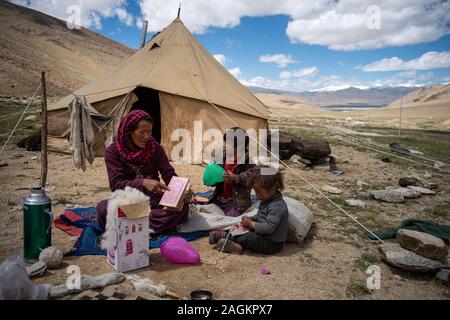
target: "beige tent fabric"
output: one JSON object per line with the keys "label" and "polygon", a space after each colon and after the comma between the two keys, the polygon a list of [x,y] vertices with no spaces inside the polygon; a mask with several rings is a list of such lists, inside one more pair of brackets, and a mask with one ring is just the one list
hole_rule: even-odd
{"label": "beige tent fabric", "polygon": [[[208,99],[219,106],[264,119],[268,119],[268,113],[266,107],[223,67],[194,37],[184,25],[178,17],[167,27],[151,39],[144,47],[122,63],[105,74],[101,77],[75,92],[76,95],[84,95],[90,104],[129,93],[138,86],[146,87],[180,96],[201,100]],[[49,110],[54,110],[67,108],[73,98],[73,94],[50,106]]]}
{"label": "beige tent fabric", "polygon": [[[191,138],[191,156],[194,157],[194,121],[201,121],[202,125],[202,134],[208,129],[219,129],[224,133],[226,129],[236,126],[236,124],[246,130],[254,129],[257,133],[259,129],[268,129],[266,120],[248,115],[243,113],[221,108],[221,111],[225,113],[233,122],[228,119],[214,107],[206,102],[194,99],[177,96],[168,93],[160,92],[161,118],[161,132],[162,138],[161,143],[170,160],[173,147],[181,141],[171,141],[171,135],[175,129],[186,129],[190,132]],[[207,141],[203,142],[202,149],[211,142]]]}
{"label": "beige tent fabric", "polygon": [[133,104],[138,98],[133,91],[140,86],[158,91],[160,96],[161,130],[162,144],[170,158],[171,149],[178,143],[171,141],[171,134],[174,129],[181,128],[187,129],[193,134],[194,120],[202,120],[204,131],[211,128],[217,128],[223,132],[228,128],[235,126],[234,122],[230,121],[206,101],[210,101],[237,123],[245,129],[267,129],[268,112],[266,107],[223,67],[192,35],[184,25],[181,20],[177,18],[161,32],[157,34],[138,52],[99,78],[49,107],[49,150],[68,151],[66,147],[70,129],[68,125],[70,115],[67,109],[76,96],[83,96],[98,112],[92,112],[94,138],[93,147],[96,156],[103,156],[105,149],[112,141],[122,117],[129,112]]}

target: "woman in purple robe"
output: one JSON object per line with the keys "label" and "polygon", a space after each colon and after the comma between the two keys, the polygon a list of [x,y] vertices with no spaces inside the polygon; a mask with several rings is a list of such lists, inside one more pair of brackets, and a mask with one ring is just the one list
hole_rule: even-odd
{"label": "woman in purple robe", "polygon": [[[105,158],[110,188],[113,191],[129,186],[137,189],[150,197],[151,213],[149,219],[151,228],[157,233],[161,233],[174,230],[177,225],[187,221],[189,207],[188,203],[193,194],[186,196],[184,207],[178,212],[165,209],[158,204],[172,177],[176,175],[175,170],[169,162],[167,155],[161,146],[152,136],[153,120],[149,114],[141,110],[133,110],[120,122],[118,133],[114,142],[106,149]],[[101,227],[105,230],[107,211],[107,200],[101,200],[97,206],[97,219]],[[165,183],[160,183],[160,175]]]}

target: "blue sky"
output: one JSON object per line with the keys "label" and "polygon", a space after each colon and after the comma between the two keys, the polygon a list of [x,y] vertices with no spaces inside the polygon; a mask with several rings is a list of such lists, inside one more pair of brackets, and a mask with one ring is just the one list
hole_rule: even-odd
{"label": "blue sky", "polygon": [[[182,1],[181,19],[202,44],[236,77],[244,84],[293,91],[330,90],[348,87],[416,86],[450,82],[450,1],[417,0],[389,1],[370,1],[342,0],[292,1],[196,0]],[[149,20],[149,37],[175,19],[179,0],[93,0],[86,2],[79,0],[14,0],[13,2],[28,6],[64,20],[69,18],[68,7],[74,5],[80,8],[80,24],[135,49],[139,46],[141,24],[143,19]]]}

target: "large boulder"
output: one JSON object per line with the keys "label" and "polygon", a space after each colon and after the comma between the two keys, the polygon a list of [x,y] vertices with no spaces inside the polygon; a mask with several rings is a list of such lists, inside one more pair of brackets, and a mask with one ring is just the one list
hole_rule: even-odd
{"label": "large boulder", "polygon": [[379,250],[382,255],[383,260],[392,266],[411,271],[427,272],[434,271],[447,267],[446,263],[424,257],[412,251],[402,248],[399,244],[395,243],[387,243],[389,244],[384,244],[379,247]]}
{"label": "large boulder", "polygon": [[447,246],[443,240],[430,234],[425,233],[412,230],[400,229],[397,233],[397,238],[401,247],[416,252],[416,253],[428,258],[442,261],[446,258],[448,251]]}
{"label": "large boulder", "polygon": [[405,202],[405,199],[403,195],[399,192],[394,190],[386,189],[384,190],[375,190],[370,192],[370,195],[374,198],[378,200],[391,203],[401,203]]}
{"label": "large boulder", "polygon": [[339,188],[328,185],[324,185],[321,189],[322,189],[322,191],[332,194],[341,194],[343,191],[340,189]]}

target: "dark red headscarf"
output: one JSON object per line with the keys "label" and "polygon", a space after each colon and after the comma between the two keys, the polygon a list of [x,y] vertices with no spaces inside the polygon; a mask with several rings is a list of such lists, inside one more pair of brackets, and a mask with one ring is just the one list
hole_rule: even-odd
{"label": "dark red headscarf", "polygon": [[149,114],[141,110],[134,110],[129,112],[126,117],[122,119],[119,126],[118,133],[115,139],[115,146],[119,153],[121,158],[126,161],[136,165],[145,165],[149,163],[155,151],[158,144],[156,140],[152,136],[148,141],[145,148],[140,148],[133,143],[130,133],[130,128],[134,125],[138,123],[141,119],[145,117],[149,117]]}

